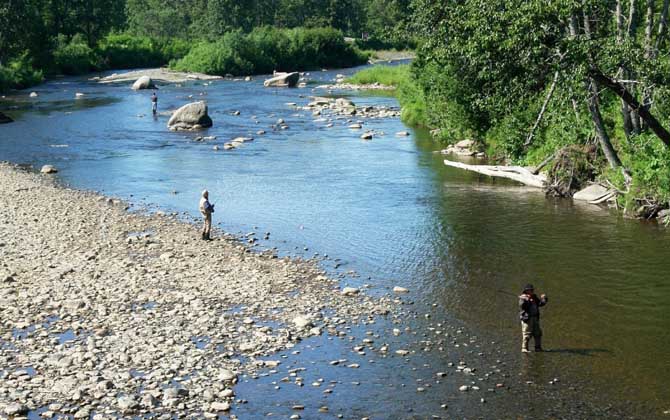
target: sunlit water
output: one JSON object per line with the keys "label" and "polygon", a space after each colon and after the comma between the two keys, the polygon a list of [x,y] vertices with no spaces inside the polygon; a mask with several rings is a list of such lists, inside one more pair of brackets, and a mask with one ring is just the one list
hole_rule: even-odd
{"label": "sunlit water", "polygon": [[[58,167],[60,179],[73,186],[125,198],[137,206],[149,205],[196,216],[200,190],[207,188],[216,207],[215,220],[227,232],[271,232],[263,247],[277,247],[281,254],[330,257],[322,263],[335,273],[358,272],[360,277],[344,277],[343,284],[371,285],[370,293],[387,293],[395,284],[410,288],[407,323],[417,335],[392,336],[387,321],[363,329],[381,334],[377,341],[417,351],[407,362],[401,357],[376,358],[375,364],[351,352],[352,341],[323,337],[299,344],[299,356],[287,351],[284,368],[307,366],[304,389],[278,383],[283,374],[245,381],[238,386],[238,395],[250,401],[234,408],[241,418],[291,414],[294,403],[307,405],[302,418],[325,415],[316,409],[327,404],[331,416],[387,418],[425,418],[433,415],[482,418],[609,417],[609,404],[635,418],[664,417],[663,411],[670,410],[670,310],[670,233],[656,225],[626,219],[596,207],[546,198],[539,192],[445,167],[435,145],[423,131],[412,131],[411,137],[395,137],[396,132],[409,129],[396,119],[365,120],[364,127],[386,133],[367,142],[358,138],[362,132],[348,129],[347,120],[337,120],[331,129],[307,111],[296,111],[286,103],[307,104],[312,87],[305,89],[265,89],[261,78],[251,81],[189,82],[183,86],[165,85],[158,90],[160,110],[173,109],[191,100],[206,99],[215,126],[201,133],[176,133],[166,130],[167,116],[151,117],[149,91],[132,92],[127,85],[103,85],[68,77],[35,88],[40,97],[29,99],[26,91],[10,96],[0,106],[18,121],[0,127],[0,160]],[[548,353],[521,357],[515,295],[527,281],[551,297],[542,319]],[[436,384],[435,373],[466,357],[473,362],[481,356],[484,368],[504,363],[510,391],[484,393],[459,393],[456,388],[467,381],[452,375]],[[423,333],[440,322],[465,328],[469,337],[477,336],[477,350],[460,347],[454,351],[422,351]],[[348,93],[357,104],[398,106],[393,97]],[[239,135],[256,138],[235,151],[212,150]],[[328,366],[327,361],[344,357],[362,362],[359,370]],[[332,395],[308,386],[319,377],[335,381]],[[310,79],[325,82],[346,71],[311,73]],[[272,130],[279,117],[288,124],[289,130]],[[215,141],[195,142],[199,135],[218,137]],[[429,380],[433,384],[423,393],[415,389]],[[75,91],[86,95],[75,100]]]}

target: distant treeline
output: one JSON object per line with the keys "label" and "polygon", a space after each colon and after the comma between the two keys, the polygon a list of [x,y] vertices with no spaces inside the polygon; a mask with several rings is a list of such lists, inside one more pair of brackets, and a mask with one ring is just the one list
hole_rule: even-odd
{"label": "distant treeline", "polygon": [[[410,0],[93,0],[83,1],[61,0],[0,0],[0,90],[25,87],[38,83],[48,74],[79,74],[94,70],[156,66],[170,63],[173,67],[185,70],[197,70],[219,74],[246,74],[320,67],[348,66],[360,63],[365,56],[360,50],[367,48],[404,48],[415,44],[404,29],[408,21]],[[345,44],[343,36],[358,38],[355,44]]]}

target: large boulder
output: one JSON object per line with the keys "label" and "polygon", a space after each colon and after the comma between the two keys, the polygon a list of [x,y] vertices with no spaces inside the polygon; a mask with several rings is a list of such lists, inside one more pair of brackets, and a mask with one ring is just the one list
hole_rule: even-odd
{"label": "large boulder", "polygon": [[205,102],[199,101],[200,102],[189,103],[176,110],[169,120],[167,125],[170,130],[196,130],[212,126],[212,121],[208,114],[208,108]]}
{"label": "large boulder", "polygon": [[152,80],[149,76],[142,76],[136,80],[132,86],[133,91],[134,90],[149,89],[153,89],[156,87],[155,86]]}
{"label": "large boulder", "polygon": [[13,119],[6,115],[1,112],[0,113],[0,124],[10,123],[13,122]]}
{"label": "large boulder", "polygon": [[275,73],[274,77],[271,78],[264,81],[264,87],[295,87],[298,82],[300,77],[298,72],[292,72],[290,73]]}

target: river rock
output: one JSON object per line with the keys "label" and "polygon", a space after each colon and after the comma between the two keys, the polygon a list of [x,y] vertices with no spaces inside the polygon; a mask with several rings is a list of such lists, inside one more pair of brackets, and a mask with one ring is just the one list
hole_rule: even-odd
{"label": "river rock", "polygon": [[226,369],[221,369],[220,373],[219,374],[218,379],[225,382],[229,382],[232,381],[237,378],[237,374],[230,370]]}
{"label": "river rock", "polygon": [[134,396],[122,396],[117,400],[117,404],[120,410],[122,411],[126,411],[131,410],[138,407],[139,406],[139,402],[137,400]]}
{"label": "river rock", "polygon": [[360,136],[361,139],[366,140],[371,140],[373,137],[373,133],[371,132],[366,132]]}
{"label": "river rock", "polygon": [[5,407],[4,412],[5,414],[9,416],[13,416],[25,414],[28,412],[28,408],[22,404],[18,403],[15,402],[10,404]]}
{"label": "river rock", "polygon": [[222,411],[229,411],[230,409],[230,404],[226,402],[215,402],[210,405],[210,409],[217,412]]}
{"label": "river rock", "polygon": [[357,294],[360,292],[358,288],[350,287],[344,287],[341,293],[346,296],[352,296]]}
{"label": "river rock", "polygon": [[264,81],[264,87],[295,87],[298,82],[300,77],[298,72],[292,72],[290,73],[275,73],[275,76],[271,78]]}
{"label": "river rock", "polygon": [[13,122],[14,120],[8,116],[1,112],[0,113],[0,124],[4,124]]}
{"label": "river rock", "polygon": [[573,199],[580,201],[595,201],[611,193],[610,190],[598,184],[594,184],[585,188],[574,194]]}
{"label": "river rock", "polygon": [[54,166],[50,165],[43,165],[40,171],[41,173],[48,174],[57,173],[58,171]]}
{"label": "river rock", "polygon": [[204,101],[200,101],[187,104],[178,109],[169,120],[167,125],[170,130],[195,130],[212,126],[212,121],[208,114],[208,107]]}
{"label": "river rock", "polygon": [[401,137],[409,136],[410,134],[409,132],[405,131],[401,131],[396,133],[396,136]]}
{"label": "river rock", "polygon": [[462,149],[468,149],[473,147],[475,143],[474,142],[473,140],[465,139],[467,140],[462,140],[456,143],[455,146]]}
{"label": "river rock", "polygon": [[149,89],[153,89],[156,87],[155,86],[152,79],[148,76],[142,76],[139,78],[133,83],[132,88],[134,90]]}
{"label": "river rock", "polygon": [[305,316],[298,316],[293,319],[293,324],[297,327],[301,329],[302,329],[313,326],[312,320]]}
{"label": "river rock", "polygon": [[472,156],[478,153],[474,148],[476,144],[473,140],[467,139],[466,140],[462,140],[448,147],[442,151],[442,154],[454,154],[462,156]]}
{"label": "river rock", "polygon": [[393,292],[396,293],[400,294],[409,293],[409,290],[403,287],[397,286],[396,285],[393,289]]}

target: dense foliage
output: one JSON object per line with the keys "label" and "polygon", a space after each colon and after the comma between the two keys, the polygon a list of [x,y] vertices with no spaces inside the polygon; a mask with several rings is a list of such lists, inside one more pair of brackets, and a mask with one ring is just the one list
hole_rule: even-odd
{"label": "dense foliage", "polygon": [[193,48],[187,56],[171,65],[178,70],[186,70],[221,75],[240,75],[270,73],[274,70],[284,71],[312,69],[327,67],[345,67],[365,63],[368,58],[345,42],[340,31],[327,28],[311,28],[278,29],[271,27],[260,27],[248,34],[238,31],[228,32],[215,42],[202,42]]}
{"label": "dense foliage", "polygon": [[[670,113],[670,64],[667,35],[668,0],[623,1],[521,0],[466,0],[455,2],[435,2],[428,0],[413,0],[414,30],[424,41],[413,64],[413,73],[429,105],[423,124],[440,129],[440,136],[450,142],[473,136],[496,158],[522,164],[535,164],[569,146],[596,146],[599,156],[599,173],[623,191],[629,191],[628,200],[639,214],[650,216],[667,204],[670,194],[670,134],[667,130]],[[563,164],[555,157],[553,166]]]}
{"label": "dense foliage", "polygon": [[[358,38],[359,49],[408,46],[412,43],[404,30],[408,18],[409,0],[95,0],[83,1],[61,0],[0,0],[0,89],[25,87],[40,82],[45,74],[78,74],[93,70],[156,66],[176,62],[179,68],[209,70],[219,73],[245,73],[326,66],[344,66],[360,63],[361,54],[342,40],[343,35]],[[285,31],[292,28],[306,28],[302,30]],[[189,55],[192,46],[197,47]]]}

